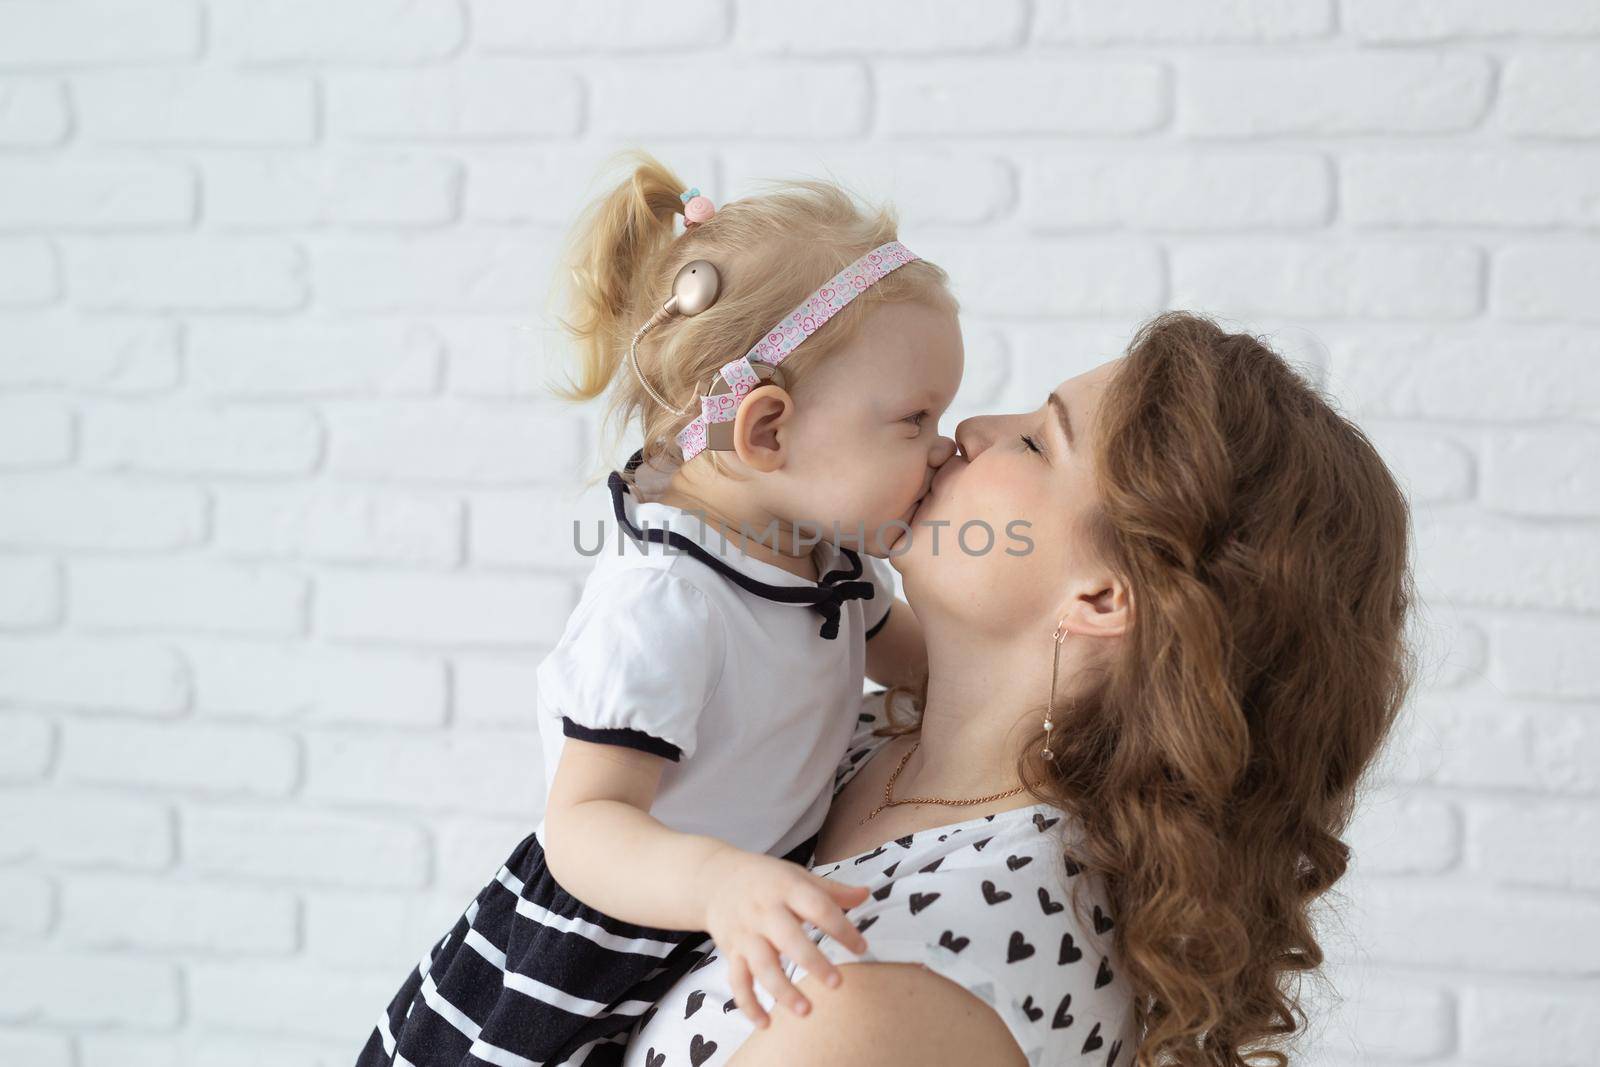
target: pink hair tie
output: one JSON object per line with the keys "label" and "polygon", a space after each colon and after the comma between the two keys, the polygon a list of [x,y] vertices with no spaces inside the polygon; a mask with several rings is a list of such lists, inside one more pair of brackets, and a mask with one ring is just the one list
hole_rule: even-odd
{"label": "pink hair tie", "polygon": [[699,188],[692,188],[679,195],[684,204],[685,231],[712,218],[716,210],[711,200],[700,193]]}

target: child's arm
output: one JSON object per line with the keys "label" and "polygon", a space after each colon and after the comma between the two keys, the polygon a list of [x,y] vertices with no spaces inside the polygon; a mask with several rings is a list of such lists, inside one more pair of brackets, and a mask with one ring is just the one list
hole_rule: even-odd
{"label": "child's arm", "polygon": [[926,674],[928,667],[927,652],[922,627],[904,599],[896,599],[881,628],[866,641],[866,675],[871,681],[886,687],[898,685],[913,686]]}
{"label": "child's arm", "polygon": [[[663,757],[631,748],[567,738],[548,797],[544,831],[546,859],[551,875],[571,894],[592,907],[625,921],[667,929],[708,931],[735,973],[753,974],[772,995],[802,1014],[807,1002],[781,971],[779,952],[837,986],[839,973],[806,935],[800,923],[804,919],[859,953],[866,942],[842,910],[865,900],[866,886],[849,886],[814,875],[800,865],[763,854],[747,852],[712,837],[675,831],[649,815],[666,761]],[[757,1025],[765,1025],[765,1014],[752,999],[742,1007]]]}

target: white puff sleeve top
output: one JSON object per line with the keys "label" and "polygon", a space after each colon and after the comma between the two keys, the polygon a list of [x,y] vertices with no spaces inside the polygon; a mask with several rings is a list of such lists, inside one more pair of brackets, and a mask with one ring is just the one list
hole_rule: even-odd
{"label": "white puff sleeve top", "polygon": [[615,519],[559,640],[537,667],[537,711],[547,788],[568,739],[632,747],[667,760],[650,814],[674,830],[713,836],[750,851],[784,855],[818,831],[831,799],[835,773],[852,737],[865,670],[866,642],[885,624],[895,597],[891,564],[824,542],[815,547],[820,579],[811,580],[752,556],[691,512],[638,497],[615,473],[611,482]]}

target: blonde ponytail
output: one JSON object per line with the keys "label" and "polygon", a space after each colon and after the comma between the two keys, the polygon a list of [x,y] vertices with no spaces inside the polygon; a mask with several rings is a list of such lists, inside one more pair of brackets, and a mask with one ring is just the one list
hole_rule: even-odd
{"label": "blonde ponytail", "polygon": [[566,387],[555,387],[556,395],[576,403],[591,400],[605,392],[619,369],[632,329],[626,317],[637,304],[636,293],[645,267],[674,237],[674,216],[681,212],[683,184],[669,169],[645,152],[624,153],[635,164],[631,175],[608,194],[594,203],[574,230],[570,246],[571,276],[570,310],[562,324],[577,345],[577,380]]}

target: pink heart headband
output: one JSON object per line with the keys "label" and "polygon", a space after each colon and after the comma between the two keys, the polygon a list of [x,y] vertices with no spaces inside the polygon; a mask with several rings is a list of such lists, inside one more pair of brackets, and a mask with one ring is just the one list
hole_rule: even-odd
{"label": "pink heart headband", "polygon": [[[898,241],[890,241],[864,254],[818,288],[768,331],[746,354],[722,366],[708,391],[699,397],[701,412],[676,436],[685,463],[705,449],[726,450],[732,447],[726,432],[718,433],[722,424],[733,422],[739,402],[752,390],[769,379],[787,385],[778,367],[794,350],[839,311],[872,285],[893,271],[920,258]],[[672,297],[635,333],[630,351],[633,367],[645,389],[663,406],[685,415],[655,392],[644,378],[637,360],[637,341],[647,331],[672,314],[696,315],[715,302],[720,286],[717,270],[709,261],[699,260],[685,265],[675,278]]]}

